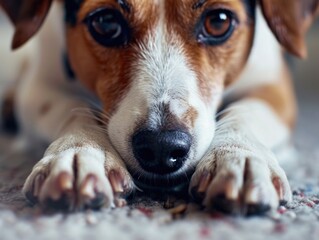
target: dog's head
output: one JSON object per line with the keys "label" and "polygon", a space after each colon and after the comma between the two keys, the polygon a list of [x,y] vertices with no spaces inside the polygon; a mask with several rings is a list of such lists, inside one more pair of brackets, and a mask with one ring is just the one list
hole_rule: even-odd
{"label": "dog's head", "polygon": [[[133,175],[143,182],[154,180],[159,184],[184,181],[189,173],[207,150],[214,136],[216,112],[222,97],[223,90],[236,79],[243,68],[248,57],[253,42],[256,0],[70,0],[65,0],[68,54],[74,71],[77,77],[100,98],[105,113],[108,117],[107,132],[112,143],[123,159]],[[303,37],[305,30],[308,26],[312,16],[318,7],[318,0],[259,0],[264,15],[272,31],[281,44],[289,51],[298,56],[304,56],[306,52]],[[50,8],[52,0],[32,0],[24,1],[0,0],[4,8],[17,28],[13,43],[14,48],[23,44],[39,29]]]}

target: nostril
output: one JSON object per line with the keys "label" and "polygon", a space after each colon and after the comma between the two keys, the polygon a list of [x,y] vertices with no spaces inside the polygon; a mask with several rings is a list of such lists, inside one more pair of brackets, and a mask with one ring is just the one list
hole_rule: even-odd
{"label": "nostril", "polygon": [[170,155],[171,155],[171,159],[174,160],[175,160],[179,159],[184,158],[186,157],[188,153],[188,149],[175,149],[177,150],[173,150]]}
{"label": "nostril", "polygon": [[155,155],[154,151],[150,148],[142,147],[144,148],[140,148],[137,150],[136,151],[139,158],[139,159],[143,159],[143,161],[146,161],[151,162],[155,159]]}
{"label": "nostril", "polygon": [[156,141],[155,143],[156,138],[153,131],[143,130],[145,131],[140,131],[135,134],[134,135],[132,139],[132,147],[133,153],[137,161],[138,161],[142,168],[147,169],[151,168],[155,166],[156,166],[157,153],[156,148]]}

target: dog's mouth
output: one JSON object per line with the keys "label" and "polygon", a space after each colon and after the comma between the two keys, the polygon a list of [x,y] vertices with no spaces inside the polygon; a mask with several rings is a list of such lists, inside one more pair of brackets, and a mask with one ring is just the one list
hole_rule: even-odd
{"label": "dog's mouth", "polygon": [[181,193],[187,191],[190,180],[195,170],[195,167],[191,167],[186,170],[181,170],[174,173],[160,175],[147,172],[143,171],[130,171],[132,175],[134,182],[139,189],[145,192],[154,192],[177,193]]}

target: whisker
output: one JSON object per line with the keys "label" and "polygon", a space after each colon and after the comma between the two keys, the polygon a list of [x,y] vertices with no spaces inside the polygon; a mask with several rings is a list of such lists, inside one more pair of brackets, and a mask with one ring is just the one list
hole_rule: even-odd
{"label": "whisker", "polygon": [[103,125],[107,125],[108,123],[104,120],[96,116],[84,113],[77,113],[76,116],[80,116],[90,118],[88,119],[96,120],[98,122],[102,123]]}
{"label": "whisker", "polygon": [[108,134],[107,129],[103,128],[102,128],[99,126],[97,126],[89,124],[84,124],[83,126],[90,128],[93,130],[99,131],[99,132],[103,133]]}
{"label": "whisker", "polygon": [[72,112],[79,112],[92,113],[102,117],[106,119],[110,119],[111,116],[110,115],[105,113],[102,111],[95,109],[91,108],[80,107],[72,109]]}
{"label": "whisker", "polygon": [[101,117],[94,114],[89,110],[84,110],[83,112],[83,109],[73,109],[71,112],[71,114],[73,114],[77,116],[81,116],[91,118],[89,119],[93,119],[104,124],[105,125],[109,124],[107,122],[107,121],[102,118]]}

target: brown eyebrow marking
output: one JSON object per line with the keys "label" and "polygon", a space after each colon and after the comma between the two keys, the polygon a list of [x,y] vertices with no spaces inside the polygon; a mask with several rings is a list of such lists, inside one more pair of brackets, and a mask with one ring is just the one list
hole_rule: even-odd
{"label": "brown eyebrow marking", "polygon": [[131,7],[127,1],[125,0],[117,0],[118,3],[123,10],[129,13],[131,12]]}
{"label": "brown eyebrow marking", "polygon": [[202,7],[207,1],[208,0],[200,0],[194,4],[192,8],[195,10]]}

